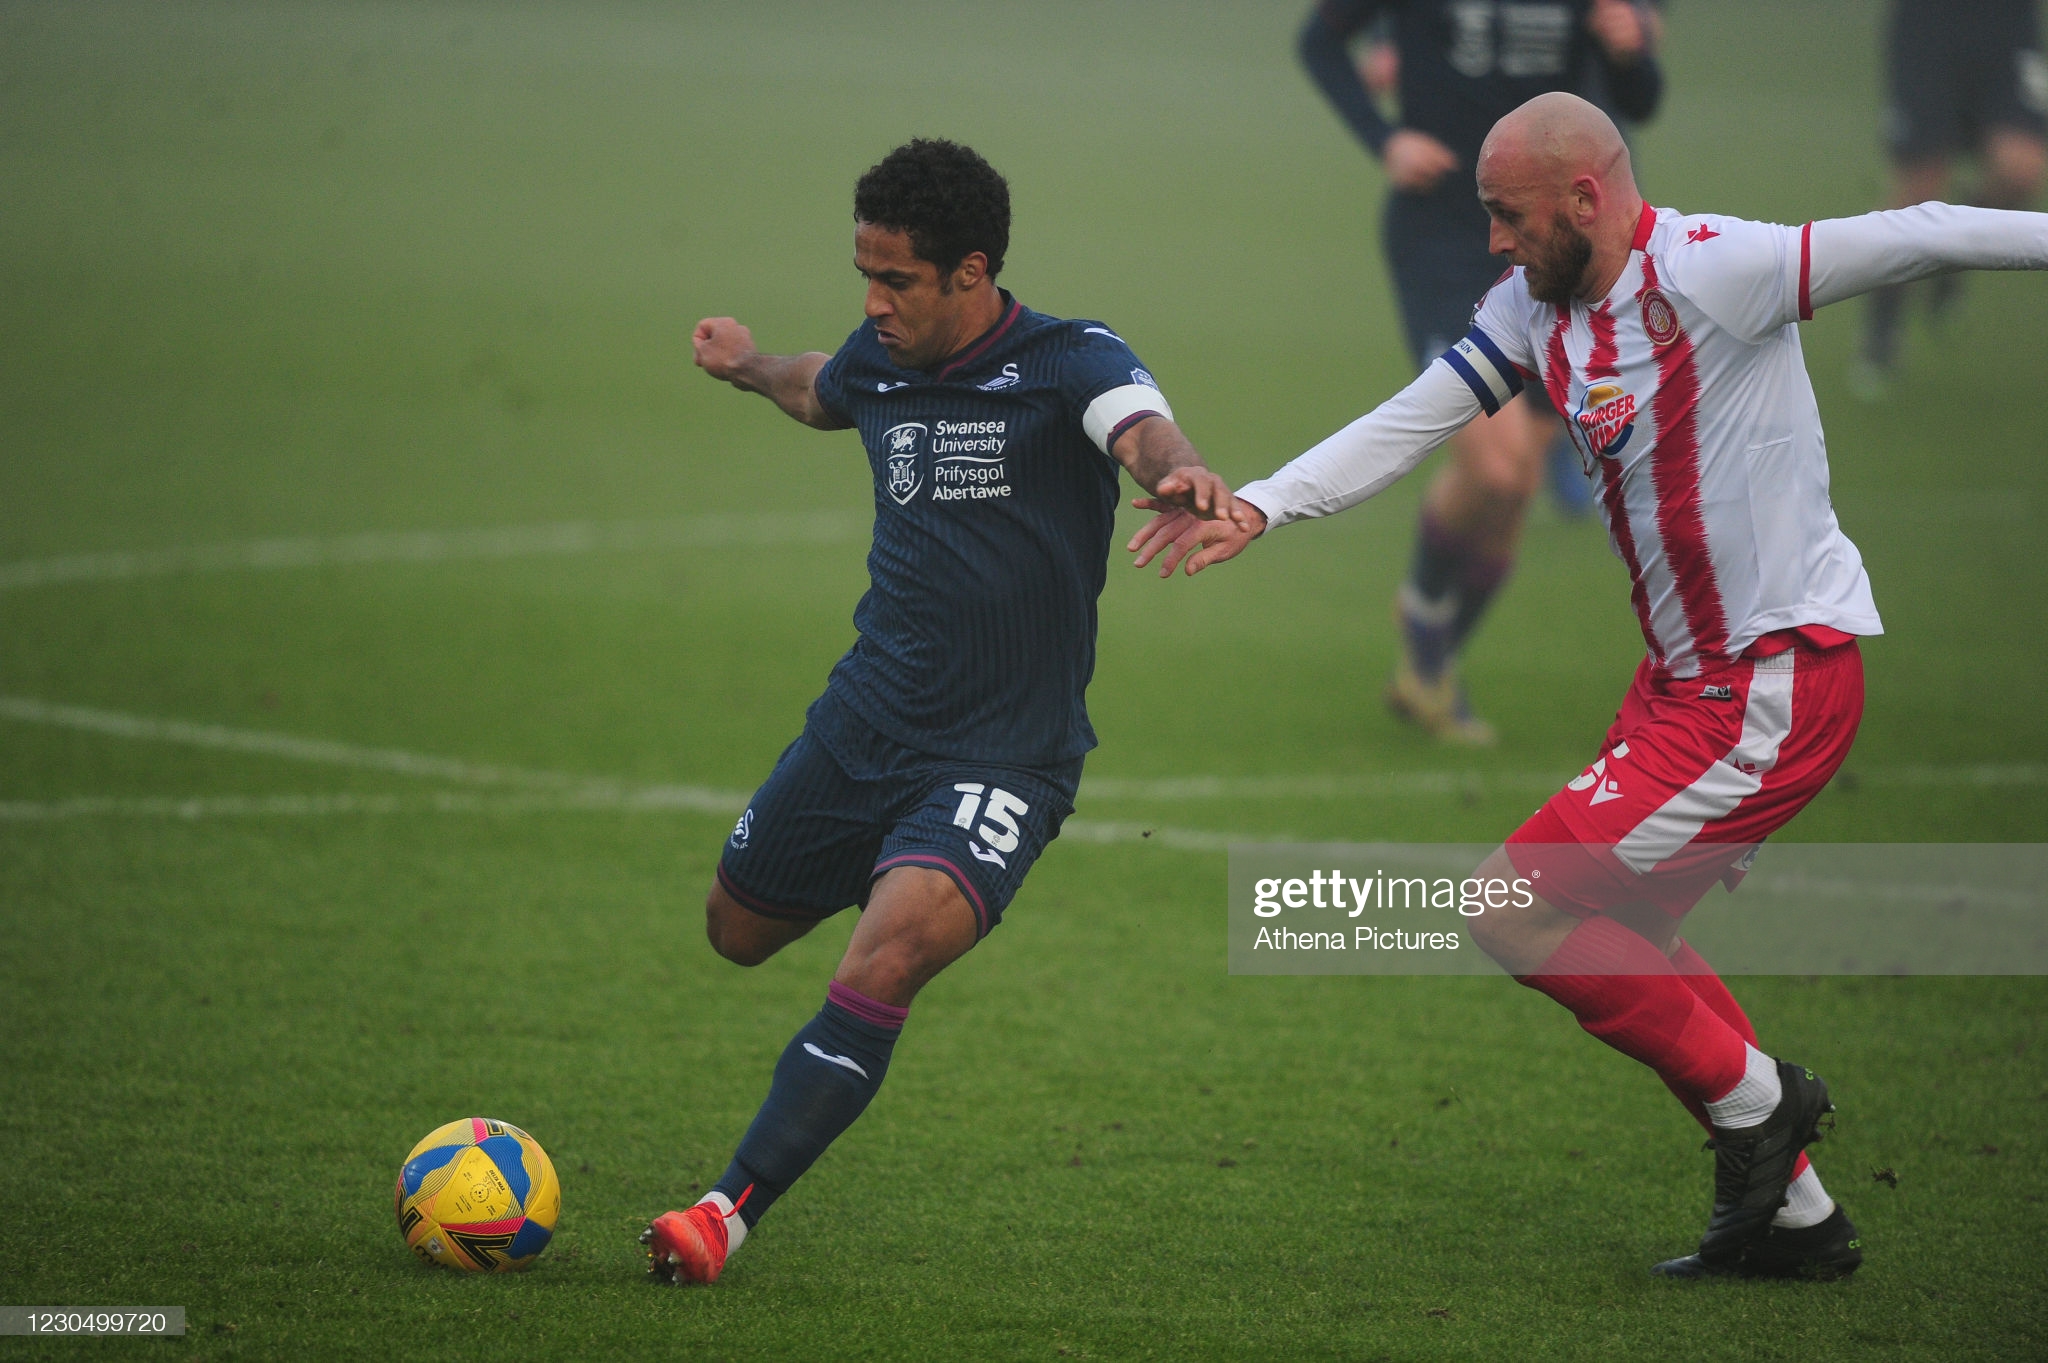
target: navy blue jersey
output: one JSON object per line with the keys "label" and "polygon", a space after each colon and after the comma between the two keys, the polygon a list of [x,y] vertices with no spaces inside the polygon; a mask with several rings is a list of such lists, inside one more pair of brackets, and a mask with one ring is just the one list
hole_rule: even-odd
{"label": "navy blue jersey", "polygon": [[1624,66],[1611,63],[1586,26],[1593,0],[1321,0],[1302,31],[1299,51],[1313,78],[1354,132],[1378,155],[1395,128],[1377,111],[1352,62],[1348,44],[1353,37],[1378,22],[1390,22],[1399,57],[1399,127],[1429,134],[1459,155],[1461,167],[1423,195],[1398,194],[1429,219],[1433,233],[1463,228],[1462,236],[1484,239],[1487,216],[1477,200],[1473,176],[1482,142],[1496,121],[1531,98],[1553,90],[1598,96],[1610,112],[1636,121],[1652,116],[1662,93],[1662,76],[1650,54]]}
{"label": "navy blue jersey", "polygon": [[1151,377],[1121,338],[1099,323],[1052,318],[1025,308],[1004,291],[1002,318],[988,333],[933,372],[897,368],[878,340],[871,320],[855,331],[815,378],[820,403],[858,428],[874,474],[876,515],[868,564],[872,583],[854,612],[859,639],[832,671],[827,689],[879,731],[910,749],[944,757],[1036,767],[1071,761],[1096,745],[1083,697],[1094,667],[1097,615],[1117,499],[1119,466],[1106,452],[1118,434],[1147,415],[1172,416]]}

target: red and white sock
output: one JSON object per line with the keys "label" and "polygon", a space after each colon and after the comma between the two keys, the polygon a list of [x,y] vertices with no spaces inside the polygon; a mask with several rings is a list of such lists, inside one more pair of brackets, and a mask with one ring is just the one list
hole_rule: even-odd
{"label": "red and white sock", "polygon": [[[1680,940],[1670,959],[1682,980],[1752,1047],[1758,1047],[1758,1036],[1753,1025],[1722,979],[1688,942]],[[1675,1094],[1710,1136],[1713,1124],[1702,1101],[1690,1098],[1674,1089]],[[1795,1182],[1811,1168],[1807,1155],[1802,1151],[1794,1167]]]}
{"label": "red and white sock", "polygon": [[727,1253],[728,1257],[738,1249],[748,1233],[748,1227],[744,1219],[737,1212],[732,1201],[724,1193],[714,1190],[701,1198],[698,1205],[711,1204],[716,1208],[724,1222],[727,1234]]}
{"label": "red and white sock", "polygon": [[1745,1068],[1743,1076],[1729,1091],[1718,1098],[1706,1101],[1703,1106],[1714,1126],[1724,1129],[1738,1129],[1758,1125],[1771,1115],[1782,1099],[1782,1086],[1775,1061],[1752,1045],[1745,1043]]}

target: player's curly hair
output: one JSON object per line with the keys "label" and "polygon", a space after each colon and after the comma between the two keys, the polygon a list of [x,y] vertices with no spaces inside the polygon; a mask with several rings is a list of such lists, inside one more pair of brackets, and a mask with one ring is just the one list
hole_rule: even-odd
{"label": "player's curly hair", "polygon": [[988,259],[988,276],[993,279],[1003,267],[1011,216],[1007,181],[981,156],[968,147],[948,140],[917,138],[893,150],[860,178],[855,188],[854,219],[908,234],[916,257],[937,265],[943,282],[967,255],[978,251]]}

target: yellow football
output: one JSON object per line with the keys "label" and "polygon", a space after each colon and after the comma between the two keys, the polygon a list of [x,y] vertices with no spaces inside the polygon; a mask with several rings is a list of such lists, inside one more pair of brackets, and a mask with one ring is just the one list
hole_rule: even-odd
{"label": "yellow football", "polygon": [[489,1118],[465,1118],[440,1126],[415,1145],[399,1172],[394,1203],[400,1232],[408,1246],[425,1261],[465,1271],[505,1271],[527,1267],[549,1243],[560,1211],[560,1186],[550,1159],[533,1136],[507,1123]]}

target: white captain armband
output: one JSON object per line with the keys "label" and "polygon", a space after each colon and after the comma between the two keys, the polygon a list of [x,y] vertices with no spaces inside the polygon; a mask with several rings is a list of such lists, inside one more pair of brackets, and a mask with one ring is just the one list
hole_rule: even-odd
{"label": "white captain armband", "polygon": [[1496,414],[1504,404],[1521,392],[1524,384],[1520,372],[1481,330],[1476,327],[1440,357],[1467,384],[1488,416]]}
{"label": "white captain armband", "polygon": [[1104,392],[1091,402],[1084,413],[1082,423],[1085,434],[1107,456],[1115,439],[1127,428],[1142,418],[1155,415],[1171,420],[1173,414],[1162,393],[1150,385],[1132,383]]}

